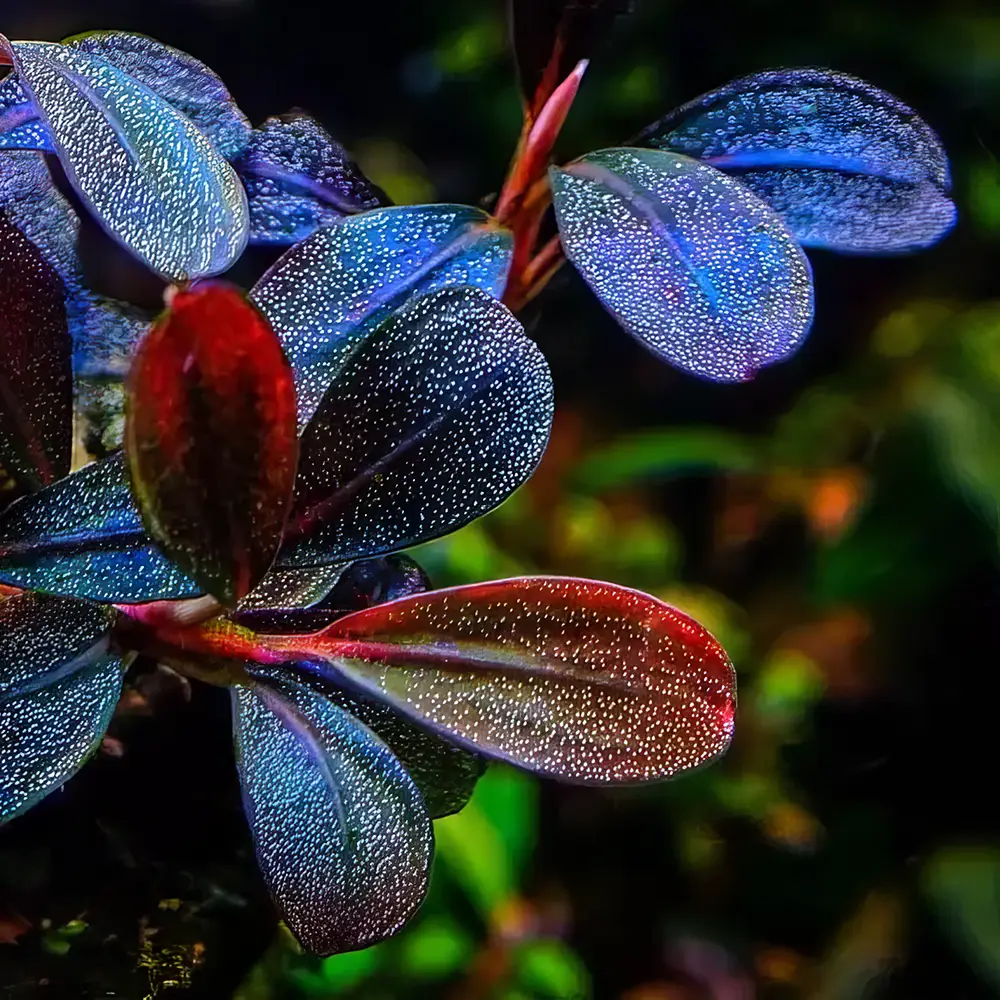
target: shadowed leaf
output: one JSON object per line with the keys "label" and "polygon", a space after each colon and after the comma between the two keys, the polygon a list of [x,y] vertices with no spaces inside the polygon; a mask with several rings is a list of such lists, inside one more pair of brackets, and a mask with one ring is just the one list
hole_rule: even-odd
{"label": "shadowed leaf", "polygon": [[503,294],[512,248],[511,235],[480,210],[452,204],[379,209],[342,220],[337,226],[321,230],[287,251],[252,290],[251,299],[269,319],[279,337],[295,373],[301,431],[357,345],[394,312],[421,295],[451,285],[479,286],[498,298]]}
{"label": "shadowed leaf", "polygon": [[551,425],[553,406],[551,377],[544,358],[505,306],[478,289],[462,288],[435,292],[392,317],[353,352],[301,439],[300,473],[278,565],[306,566],[380,555],[446,534],[494,508],[527,479],[541,458]]}
{"label": "shadowed leaf", "polygon": [[28,589],[109,602],[132,603],[197,596],[201,590],[164,556],[146,532],[133,499],[125,469],[124,456],[120,453],[85,467],[45,489],[13,504],[0,518],[0,582]]}
{"label": "shadowed leaf", "polygon": [[101,57],[53,43],[8,41],[0,35],[0,51],[12,59],[20,83],[36,107],[49,132],[66,176],[105,230],[154,271],[170,279],[185,279],[224,271],[238,258],[247,242],[248,227],[246,197],[235,173],[205,136],[189,120],[153,92]]}
{"label": "shadowed leaf", "polygon": [[70,778],[98,746],[110,721],[120,692],[123,669],[119,658],[110,652],[109,631],[115,612],[109,608],[34,594],[23,594],[0,600],[0,766],[0,824],[24,812]]}
{"label": "shadowed leaf", "polygon": [[133,489],[147,528],[176,563],[225,606],[232,606],[248,595],[265,574],[278,548],[292,494],[297,454],[295,394],[291,371],[270,325],[237,288],[218,282],[204,282],[174,294],[169,309],[156,321],[140,347],[129,374],[125,440]]}
{"label": "shadowed leaf", "polygon": [[54,152],[54,147],[47,129],[38,116],[37,111],[18,81],[16,74],[10,74],[0,84],[0,150],[31,150],[49,152]]}
{"label": "shadowed leaf", "polygon": [[345,216],[359,213],[386,204],[386,197],[366,179],[349,154],[310,116],[298,112],[269,118],[253,133],[248,146],[235,166],[247,191],[250,213],[250,241],[257,244],[290,245],[309,237],[318,229],[333,225]]}
{"label": "shadowed leaf", "polygon": [[558,222],[565,253],[619,323],[657,356],[693,374],[718,381],[740,381],[752,377],[760,367],[787,358],[802,343],[812,321],[812,284],[808,261],[769,205],[725,174],[689,158],[656,150],[610,149],[590,154],[551,175]]}
{"label": "shadowed leaf", "polygon": [[693,100],[643,132],[640,143],[690,156],[728,172],[772,205],[801,244],[846,252],[875,253],[915,250],[934,244],[949,231],[955,221],[947,157],[936,134],[913,110],[886,92],[849,75],[821,69],[785,69],[749,75]]}
{"label": "shadowed leaf", "polygon": [[236,749],[245,810],[255,839],[257,858],[266,882],[286,922],[305,948],[322,956],[366,947],[396,932],[418,907],[426,892],[433,847],[431,824],[417,789],[397,759],[364,725],[323,697],[298,684],[284,683],[233,689]]}

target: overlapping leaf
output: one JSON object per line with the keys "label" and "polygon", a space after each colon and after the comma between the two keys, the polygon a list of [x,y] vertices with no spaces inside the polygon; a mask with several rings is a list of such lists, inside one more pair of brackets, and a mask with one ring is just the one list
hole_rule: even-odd
{"label": "overlapping leaf", "polygon": [[246,813],[254,835],[258,863],[284,919],[305,948],[322,955],[363,948],[397,931],[421,903],[426,891],[433,848],[431,824],[417,788],[393,754],[364,725],[325,698],[304,687],[288,682],[233,690],[237,757]]}
{"label": "overlapping leaf", "polygon": [[432,205],[379,209],[342,220],[338,225],[319,231],[284,254],[253,289],[250,297],[269,319],[279,337],[296,375],[300,429],[304,427],[350,354],[366,336],[396,310],[420,295],[448,286],[465,285],[482,288],[499,298],[503,293],[512,251],[511,235],[478,209],[454,205]]}
{"label": "overlapping leaf", "polygon": [[109,650],[109,630],[115,613],[109,608],[34,594],[23,594],[0,600],[0,756],[0,824],[26,811],[73,775],[101,742],[120,694],[123,669],[120,659]]}
{"label": "overlapping leaf", "polygon": [[53,43],[8,41],[0,36],[0,50],[12,59],[20,83],[40,114],[67,176],[105,230],[153,270],[172,280],[218,273],[228,268],[242,252],[248,237],[248,214],[245,194],[233,170],[195,125],[151,90],[99,56]]}
{"label": "overlapping leaf", "polygon": [[553,393],[550,373],[543,356],[507,309],[482,290],[455,287],[425,296],[384,323],[352,353],[300,440],[300,472],[279,566],[310,566],[386,553],[448,533],[495,507],[528,478],[543,454],[552,419]]}
{"label": "overlapping leaf", "polygon": [[121,452],[85,467],[40,492],[19,500],[0,516],[0,582],[27,589],[108,602],[131,603],[197,596],[200,589],[164,556],[146,532],[132,496]]}
{"label": "overlapping leaf", "polygon": [[69,472],[72,440],[72,345],[67,323],[64,282],[40,252],[0,210],[0,462],[27,492],[51,483]]}
{"label": "overlapping leaf", "polygon": [[0,150],[32,150],[48,152],[54,152],[51,138],[45,126],[38,117],[37,111],[19,83],[16,74],[10,74],[0,82]]}
{"label": "overlapping leaf", "polygon": [[134,492],[149,531],[175,563],[227,607],[244,599],[264,576],[278,548],[291,499],[297,459],[295,392],[290,368],[270,325],[237,288],[220,282],[204,282],[174,295],[169,310],[155,323],[141,345],[129,374],[126,447]]}
{"label": "overlapping leaf", "polygon": [[384,700],[407,716],[478,752],[566,781],[597,784],[643,781],[669,777],[709,762],[726,750],[732,734],[735,703],[735,675],[725,652],[705,630],[686,615],[646,595],[610,584],[548,576],[466,586],[416,595],[347,616],[314,637],[264,637],[264,648],[300,658],[300,669],[312,670]]}
{"label": "overlapping leaf", "polygon": [[250,140],[252,128],[223,82],[209,67],[189,54],[141,34],[122,31],[92,31],[63,40],[63,44],[71,48],[101,57],[147,87],[193,122],[212,142],[224,158],[231,160],[242,154]]}
{"label": "overlapping leaf", "polygon": [[955,219],[947,157],[935,132],[910,108],[886,92],[849,75],[820,69],[783,69],[750,75],[693,100],[646,130],[640,138],[642,144],[692,156],[730,173],[776,208],[800,244],[854,253],[898,252],[923,248],[937,242],[952,226]]}
{"label": "overlapping leaf", "polygon": [[345,216],[352,215],[387,204],[386,196],[370,183],[344,148],[332,139],[316,120],[300,112],[269,118],[253,133],[248,146],[235,165],[247,192],[250,212],[250,242],[259,244],[292,245],[310,236],[318,229],[333,225]]}
{"label": "overlapping leaf", "polygon": [[719,381],[739,381],[752,377],[760,367],[788,357],[800,345],[812,321],[812,277],[805,256],[773,210],[743,185],[715,169],[688,158],[664,151],[622,148],[591,153],[551,175],[559,228],[566,254],[622,326],[659,357],[694,374]]}

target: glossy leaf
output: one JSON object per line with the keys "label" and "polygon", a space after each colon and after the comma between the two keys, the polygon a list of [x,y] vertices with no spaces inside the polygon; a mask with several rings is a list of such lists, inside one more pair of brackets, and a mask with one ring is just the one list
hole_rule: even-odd
{"label": "glossy leaf", "polygon": [[534,119],[558,85],[581,59],[586,59],[609,32],[616,16],[628,12],[632,6],[631,0],[509,0],[508,9],[512,41],[529,118]]}
{"label": "glossy leaf", "polygon": [[280,542],[295,480],[297,450],[295,394],[291,370],[268,322],[235,287],[219,282],[204,282],[174,294],[168,311],[156,321],[140,347],[129,374],[125,439],[133,490],[147,527],[173,561],[225,606],[232,606],[248,595],[267,572]]}
{"label": "glossy leaf", "polygon": [[13,504],[0,518],[0,582],[28,589],[107,602],[132,603],[197,596],[201,590],[164,556],[146,532],[132,496],[121,452],[85,467],[45,489]]}
{"label": "glossy leaf", "polygon": [[565,578],[539,577],[467,586],[415,595],[346,616],[319,634],[303,637],[264,637],[269,649],[300,657],[300,669],[319,669],[327,678],[386,701],[407,716],[476,751],[561,780],[593,784],[636,782],[670,777],[713,760],[726,750],[732,735],[735,706],[735,675],[725,652],[705,630],[688,616],[646,595],[610,584]]}
{"label": "glossy leaf", "polygon": [[300,472],[279,566],[308,566],[388,553],[448,533],[497,506],[531,474],[544,451],[553,415],[553,387],[545,359],[506,307],[478,289],[457,288],[431,293],[391,318],[352,353],[301,439]]}
{"label": "glossy leaf", "polygon": [[430,581],[426,573],[414,559],[402,554],[395,554],[378,558],[358,560],[349,564],[340,575],[335,585],[317,604],[317,608],[344,611],[353,611],[429,590]]}
{"label": "glossy leaf", "polygon": [[252,612],[273,610],[306,609],[311,608],[324,599],[337,582],[349,563],[345,562],[309,568],[290,568],[272,567],[260,582],[239,605],[239,612]]}
{"label": "glossy leaf", "polygon": [[591,154],[551,174],[558,224],[566,254],[618,322],[652,352],[674,365],[701,377],[728,382],[750,379],[762,366],[784,359],[798,349],[812,321],[812,277],[805,256],[770,207],[742,185],[721,172],[689,158],[657,150],[611,149]]}
{"label": "glossy leaf", "polygon": [[323,955],[366,947],[398,931],[425,896],[433,848],[431,824],[416,787],[392,753],[364,725],[323,697],[300,685],[284,684],[233,689],[236,751],[246,813],[254,836],[258,862],[273,897],[290,929],[309,951]]}
{"label": "glossy leaf", "polygon": [[244,153],[234,165],[247,191],[250,213],[250,242],[259,244],[292,245],[310,236],[318,229],[336,224],[341,219],[386,204],[385,196],[367,180],[345,149],[331,138],[316,120],[305,114],[293,113],[269,118],[254,132]]}
{"label": "glossy leaf", "polygon": [[482,288],[498,298],[503,294],[512,250],[511,234],[478,209],[454,205],[433,205],[379,209],[342,220],[338,225],[320,231],[287,251],[252,290],[251,299],[266,315],[280,338],[296,376],[300,430],[305,426],[353,350],[392,313],[423,294],[448,286],[465,285]]}
{"label": "glossy leaf", "polygon": [[24,812],[68,780],[100,744],[120,694],[123,669],[119,658],[110,652],[109,631],[115,613],[108,608],[34,594],[23,594],[0,600],[0,766],[0,824]]}
{"label": "glossy leaf", "polygon": [[170,279],[184,279],[223,272],[238,258],[246,244],[249,226],[246,198],[237,176],[207,138],[188,119],[153,92],[99,56],[49,42],[9,42],[0,35],[0,51],[12,59],[22,87],[34,103],[48,129],[66,176],[107,232],[153,270]]}
{"label": "glossy leaf", "polygon": [[914,111],[893,96],[853,76],[821,69],[784,69],[750,75],[693,100],[643,132],[640,143],[697,158],[733,175],[775,208],[799,243],[856,254],[916,250],[933,244],[949,231],[955,220],[947,158],[937,135]]}
{"label": "glossy leaf", "polygon": [[72,345],[67,323],[64,282],[36,247],[0,211],[0,463],[30,492],[69,473],[72,441]]}
{"label": "glossy leaf", "polygon": [[16,75],[12,73],[0,82],[0,150],[32,150],[48,152],[54,152],[54,147],[47,129],[38,116],[38,112],[19,83]]}
{"label": "glossy leaf", "polygon": [[71,48],[101,57],[147,87],[192,121],[212,142],[224,158],[231,160],[240,155],[250,140],[252,128],[247,118],[238,107],[222,80],[206,65],[189,54],[141,34],[122,31],[93,31],[66,39],[62,43]]}
{"label": "glossy leaf", "polygon": [[385,743],[417,787],[428,813],[434,820],[460,811],[469,800],[479,779],[485,771],[486,763],[483,758],[446,740],[406,719],[391,707],[379,701],[350,693],[322,680],[323,667],[311,669],[250,667],[254,675],[266,680],[284,680],[306,685],[359,721]]}

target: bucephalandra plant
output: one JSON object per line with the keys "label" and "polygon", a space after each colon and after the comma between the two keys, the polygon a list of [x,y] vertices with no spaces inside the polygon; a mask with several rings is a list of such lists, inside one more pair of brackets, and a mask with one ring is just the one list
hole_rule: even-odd
{"label": "bucephalandra plant", "polygon": [[[673,112],[626,147],[598,150],[555,169],[551,151],[583,78],[591,43],[621,5],[512,0],[512,29],[526,95],[523,135],[492,212],[461,205],[392,206],[316,122],[299,112],[252,127],[217,76],[195,58],[138,34],[99,31],[60,42],[0,42],[0,213],[0,459],[6,508],[0,516],[0,822],[19,815],[68,780],[102,741],[130,663],[139,654],[231,691],[239,780],[262,874],[285,920],[304,946],[322,955],[366,946],[398,930],[424,898],[433,850],[431,820],[463,806],[486,759],[498,759],[558,780],[599,785],[667,779],[718,758],[733,735],[736,678],[725,652],[697,622],[654,598],[610,583],[542,576],[434,590],[400,550],[449,533],[497,506],[532,475],[548,440],[555,402],[549,367],[512,312],[536,297],[567,258],[623,326],[656,355],[700,377],[737,382],[796,350],[812,323],[812,277],[803,246],[859,253],[903,252],[931,245],[954,224],[946,158],[933,131],[898,100],[856,79],[825,70],[774,70],[736,81]],[[83,211],[164,286],[161,315],[103,296],[87,282],[78,239]],[[251,243],[287,248],[246,293],[222,278]]]}

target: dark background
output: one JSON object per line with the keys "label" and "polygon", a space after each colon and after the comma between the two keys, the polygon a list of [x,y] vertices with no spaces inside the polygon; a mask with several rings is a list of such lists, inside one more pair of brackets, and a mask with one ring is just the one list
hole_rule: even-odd
{"label": "dark background", "polygon": [[[903,98],[938,130],[952,159],[960,225],[940,246],[917,256],[882,260],[814,254],[817,322],[798,356],[739,387],[704,384],[660,364],[614,326],[577,277],[564,272],[523,318],[553,365],[559,410],[548,458],[532,484],[499,512],[421,554],[439,584],[538,570],[602,577],[656,592],[699,615],[731,650],[742,680],[737,742],[722,765],[662,788],[612,794],[541,785],[502,770],[490,773],[467,812],[441,826],[434,891],[421,919],[388,946],[323,962],[300,955],[276,929],[240,815],[223,692],[143,689],[153,714],[121,713],[112,732],[123,755],[103,754],[60,794],[0,832],[0,997],[146,997],[185,985],[189,996],[441,998],[621,997],[625,1000],[869,1000],[971,1000],[1000,993],[1000,827],[995,801],[1000,450],[1000,170],[1000,10],[992,3],[639,2],[597,54],[558,148],[566,157],[620,142],[677,104],[739,75],[777,65],[822,65],[857,74]],[[342,3],[6,0],[0,26],[9,37],[54,40],[95,27],[139,30],[192,53],[216,69],[253,122],[297,105],[315,114],[397,201],[480,201],[498,188],[517,136],[520,112],[500,0]]]}

